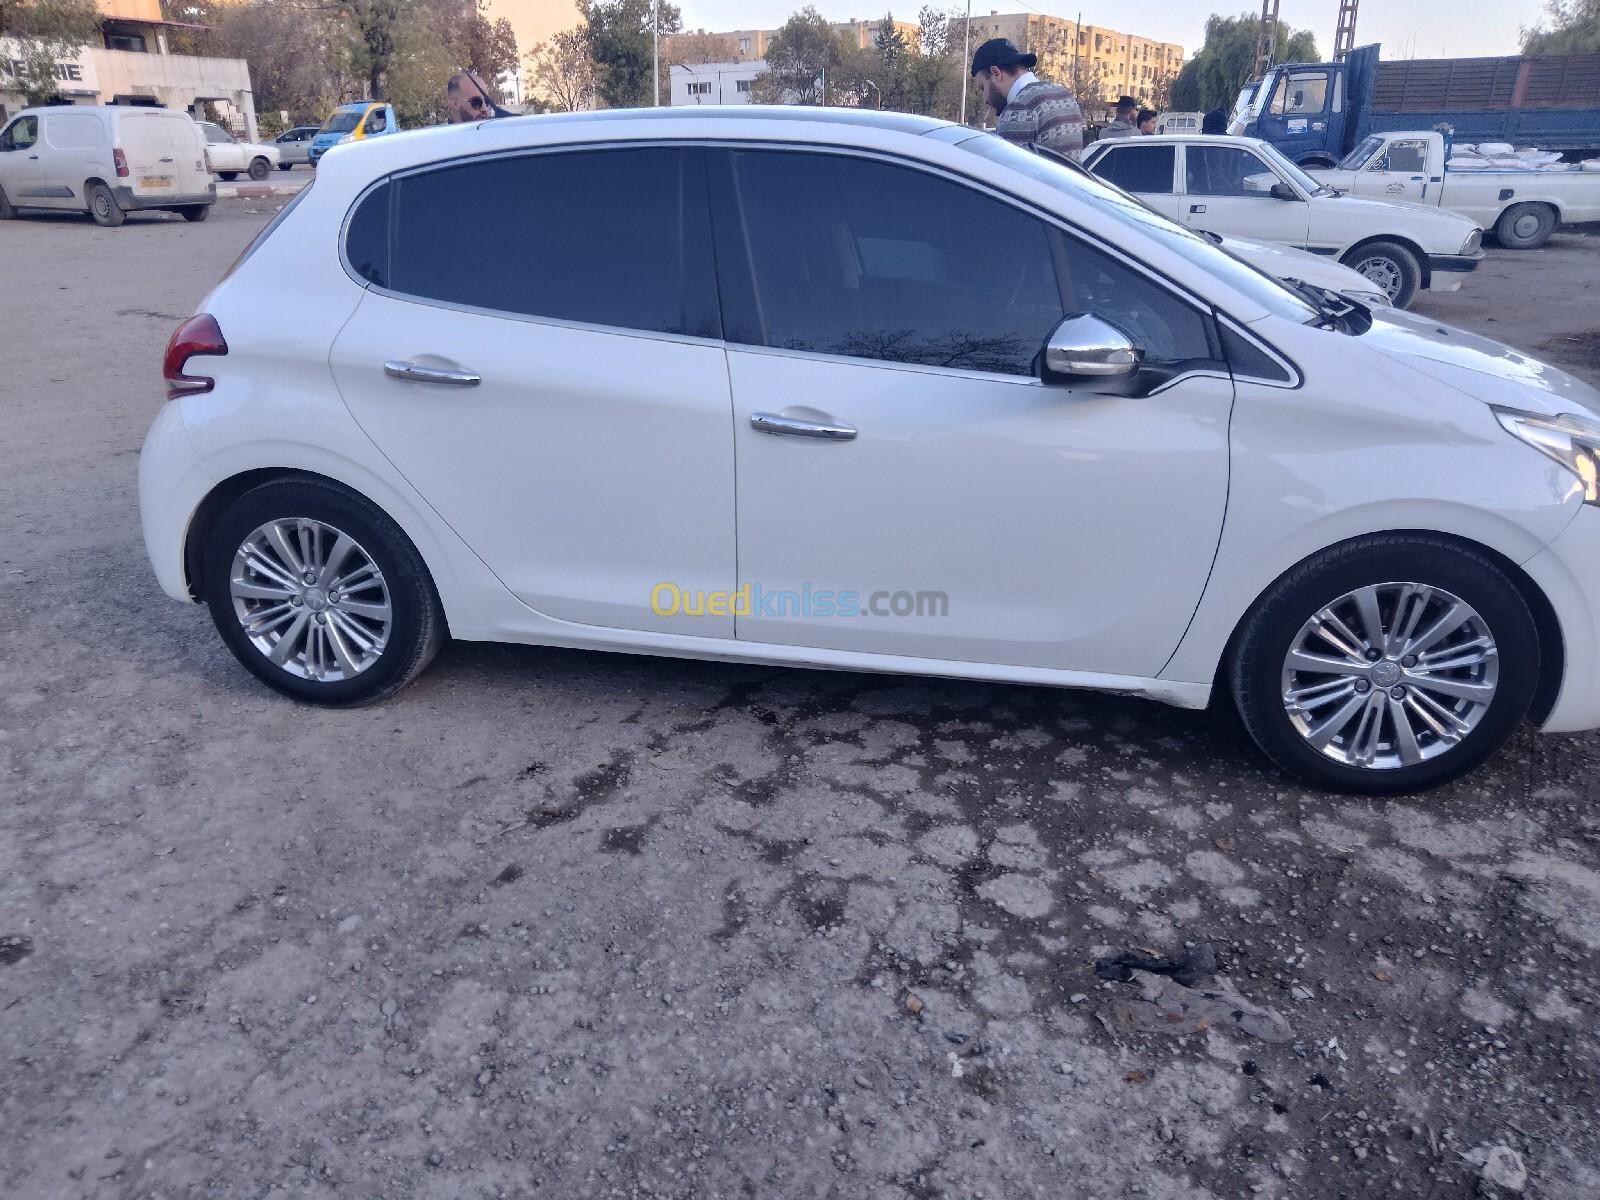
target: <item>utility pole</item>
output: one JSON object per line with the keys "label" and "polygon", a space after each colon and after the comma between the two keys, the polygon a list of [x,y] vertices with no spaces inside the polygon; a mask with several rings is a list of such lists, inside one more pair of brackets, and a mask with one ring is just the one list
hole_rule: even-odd
{"label": "utility pole", "polygon": [[960,123],[966,125],[967,94],[970,88],[971,76],[967,73],[970,64],[971,10],[971,0],[968,0],[965,25],[964,48],[961,66],[962,76],[962,87],[960,109]]}
{"label": "utility pole", "polygon": [[1258,34],[1253,76],[1261,79],[1274,63],[1276,51],[1276,43],[1279,20],[1279,0],[1263,0],[1262,14]]}
{"label": "utility pole", "polygon": [[659,24],[659,0],[653,0],[652,7],[653,47],[653,106],[660,106],[659,69],[660,65]]}
{"label": "utility pole", "polygon": [[1353,49],[1358,5],[1358,0],[1341,0],[1337,26],[1333,49],[1333,61],[1340,61]]}

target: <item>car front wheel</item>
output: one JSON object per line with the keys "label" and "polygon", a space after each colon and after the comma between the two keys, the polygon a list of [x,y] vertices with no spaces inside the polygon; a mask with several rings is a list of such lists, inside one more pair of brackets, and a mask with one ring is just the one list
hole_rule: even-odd
{"label": "car front wheel", "polygon": [[1343,262],[1375,284],[1385,293],[1394,307],[1404,309],[1411,303],[1421,282],[1421,268],[1415,255],[1404,246],[1393,242],[1379,241],[1359,247],[1345,255]]}
{"label": "car front wheel", "polygon": [[271,482],[248,491],[227,508],[213,527],[206,545],[204,569],[205,596],[220,635],[243,665],[269,686],[293,697],[325,705],[355,705],[383,699],[408,683],[427,665],[447,636],[441,605],[421,556],[404,532],[383,512],[359,496],[322,481],[299,479]]}
{"label": "car front wheel", "polygon": [[1257,744],[1283,769],[1315,787],[1369,794],[1399,794],[1436,786],[1469,771],[1502,745],[1526,716],[1540,676],[1540,646],[1535,622],[1519,590],[1497,563],[1474,549],[1426,536],[1381,535],[1341,544],[1315,555],[1279,579],[1265,594],[1242,628],[1229,662],[1233,695],[1243,722]]}
{"label": "car front wheel", "polygon": [[249,164],[248,174],[251,179],[257,181],[265,180],[269,176],[271,169],[271,163],[265,158],[256,158]]}

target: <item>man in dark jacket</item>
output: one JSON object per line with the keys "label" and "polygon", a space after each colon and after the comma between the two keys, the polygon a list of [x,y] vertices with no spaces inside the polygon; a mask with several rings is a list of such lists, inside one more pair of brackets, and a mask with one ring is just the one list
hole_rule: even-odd
{"label": "man in dark jacket", "polygon": [[999,38],[986,41],[975,50],[970,73],[987,103],[997,113],[996,134],[1014,143],[1041,145],[1062,154],[1076,155],[1083,146],[1083,125],[1080,107],[1067,88],[1040,80],[1031,70],[1037,63],[1037,55],[1020,52],[1008,39]]}

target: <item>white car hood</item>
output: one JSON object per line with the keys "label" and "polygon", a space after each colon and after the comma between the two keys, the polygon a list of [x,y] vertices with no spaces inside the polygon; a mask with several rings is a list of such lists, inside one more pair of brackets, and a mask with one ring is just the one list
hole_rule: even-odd
{"label": "white car hood", "polygon": [[[1321,198],[1338,205],[1341,212],[1354,212],[1358,218],[1362,212],[1368,213],[1375,226],[1394,221],[1394,209],[1404,209],[1413,219],[1435,222],[1439,229],[1440,242],[1451,246],[1450,250],[1431,252],[1453,253],[1466,239],[1472,230],[1479,228],[1476,222],[1454,212],[1410,201],[1366,198],[1345,193],[1338,196]],[[1460,231],[1453,239],[1447,231],[1448,226],[1455,226]]]}
{"label": "white car hood", "polygon": [[1374,312],[1372,328],[1360,338],[1374,349],[1482,402],[1549,415],[1571,413],[1600,418],[1600,391],[1565,372],[1499,343],[1412,313],[1385,308]]}

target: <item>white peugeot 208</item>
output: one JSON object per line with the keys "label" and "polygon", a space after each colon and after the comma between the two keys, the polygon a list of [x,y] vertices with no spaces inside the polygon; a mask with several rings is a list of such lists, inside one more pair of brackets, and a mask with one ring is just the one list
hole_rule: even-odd
{"label": "white peugeot 208", "polygon": [[1420,318],[1277,283],[1081,173],[960,125],[885,113],[752,108],[532,117],[409,133],[327,154],[315,184],[280,214],[172,340],[165,363],[170,395],[142,450],[140,490],[147,549],[166,593],[207,604],[224,641],[266,684],[307,701],[341,705],[386,697],[418,673],[446,637],[1070,686],[1136,694],[1195,709],[1227,693],[1257,742],[1280,766],[1317,785],[1385,794],[1435,785],[1483,760],[1529,715],[1547,732],[1600,726],[1600,393],[1511,349]]}

